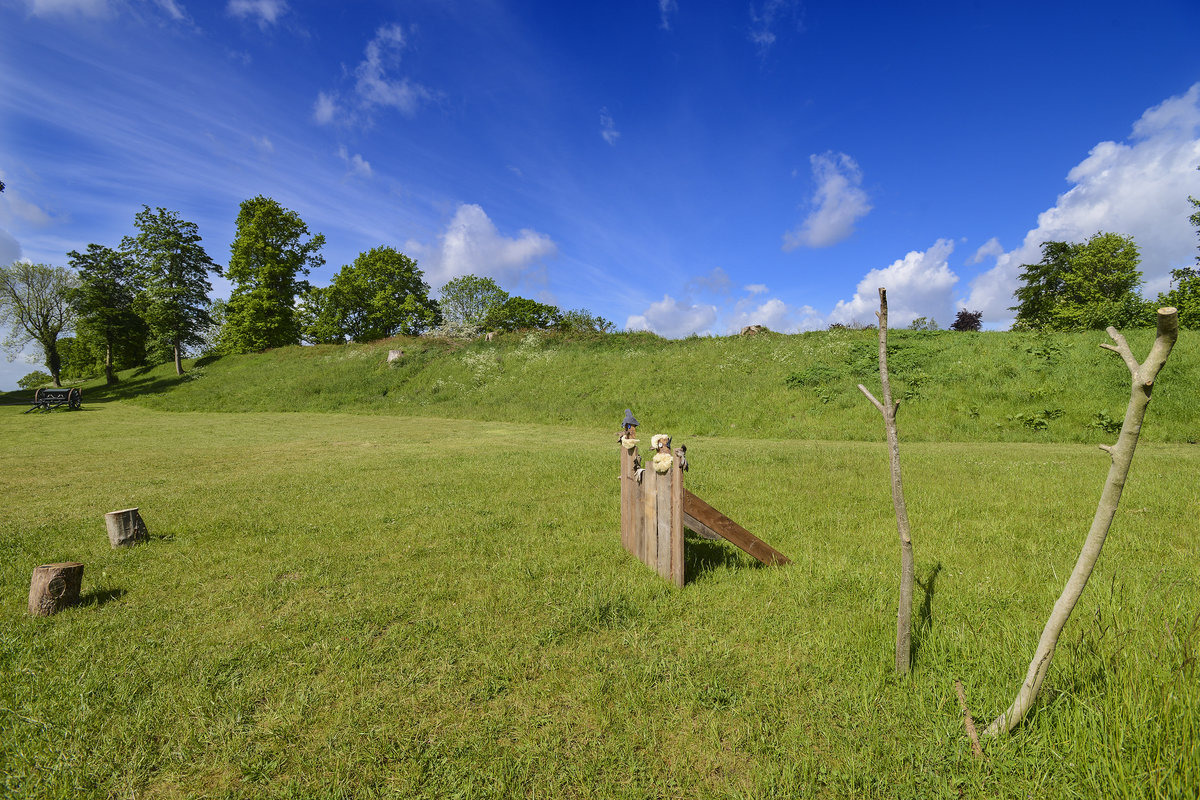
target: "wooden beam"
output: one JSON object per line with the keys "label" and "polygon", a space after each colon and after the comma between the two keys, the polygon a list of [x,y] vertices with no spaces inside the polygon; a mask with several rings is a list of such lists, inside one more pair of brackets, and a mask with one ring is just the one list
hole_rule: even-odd
{"label": "wooden beam", "polygon": [[728,541],[763,563],[769,565],[780,565],[790,563],[790,559],[774,549],[685,488],[684,493],[684,525],[703,535],[704,531],[693,526],[693,522]]}

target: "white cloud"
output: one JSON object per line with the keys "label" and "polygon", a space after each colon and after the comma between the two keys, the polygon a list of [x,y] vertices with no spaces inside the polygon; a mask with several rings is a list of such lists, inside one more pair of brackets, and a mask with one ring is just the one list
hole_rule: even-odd
{"label": "white cloud", "polygon": [[285,0],[229,0],[227,7],[227,13],[238,18],[252,18],[263,29],[275,24],[282,15],[286,13],[288,6]]}
{"label": "white cloud", "polygon": [[554,255],[558,247],[549,237],[530,229],[521,229],[515,238],[502,235],[481,207],[475,204],[461,204],[444,232],[439,235],[436,244],[428,245],[411,240],[405,243],[405,249],[417,257],[429,283],[435,287],[454,277],[469,274],[494,278],[502,284],[514,282],[525,276],[544,259]]}
{"label": "white cloud", "polygon": [[356,153],[351,156],[344,145],[339,145],[336,154],[346,165],[350,175],[356,175],[369,178],[373,173],[369,162],[363,159],[361,155]]}
{"label": "white cloud", "polygon": [[768,293],[768,287],[764,284],[751,284],[745,286],[743,290],[753,295]]}
{"label": "white cloud", "polygon": [[784,234],[783,250],[788,251],[801,247],[828,247],[845,239],[853,233],[855,222],[869,212],[872,207],[865,192],[861,189],[862,173],[857,163],[847,154],[828,152],[822,155],[812,154],[810,158],[814,180],[817,186],[812,199],[813,210],[797,228]]}
{"label": "white cloud", "polygon": [[736,333],[750,325],[763,325],[773,331],[782,332],[793,332],[824,327],[824,318],[811,306],[792,307],[777,298],[772,298],[756,305],[753,300],[743,300],[738,303],[733,312],[725,318],[726,329],[728,333]]}
{"label": "white cloud", "polygon": [[253,143],[258,150],[265,155],[273,154],[275,149],[273,144],[269,138],[265,135],[261,137],[251,137]]}
{"label": "white cloud", "polygon": [[984,320],[1002,324],[1013,320],[1014,291],[1019,285],[1020,265],[1040,262],[1043,241],[1082,241],[1099,230],[1134,236],[1142,254],[1141,268],[1147,280],[1144,292],[1151,296],[1168,287],[1169,270],[1192,260],[1196,236],[1187,218],[1191,210],[1186,197],[1200,194],[1200,96],[1200,83],[1146,111],[1133,127],[1127,142],[1102,141],[1066,176],[1072,187],[1058,197],[1055,205],[1038,215],[1036,227],[1028,232],[1020,246],[999,256],[995,266],[972,281],[968,296],[960,302],[963,306],[984,311]]}
{"label": "white cloud", "polygon": [[319,124],[327,124],[333,121],[338,113],[338,107],[336,103],[336,95],[323,92],[319,92],[318,97],[314,104],[313,115],[314,120]]}
{"label": "white cloud", "polygon": [[601,131],[602,138],[611,146],[615,146],[621,134],[616,130],[614,121],[606,107],[601,109],[600,113]]}
{"label": "white cloud", "polygon": [[774,29],[779,21],[786,17],[798,18],[798,0],[765,0],[757,9],[753,3],[750,7],[750,14],[751,26],[748,38],[757,46],[760,54],[764,59],[777,39]]}
{"label": "white cloud", "polygon": [[997,257],[1004,253],[1004,249],[996,237],[993,237],[984,244],[978,248],[974,254],[965,263],[971,265],[980,263],[990,257]]}
{"label": "white cloud", "polygon": [[112,10],[108,0],[29,0],[29,11],[31,15],[45,17],[59,15],[65,16],[75,14],[94,17],[107,16]]}
{"label": "white cloud", "polygon": [[663,30],[670,30],[670,22],[671,16],[677,12],[677,4],[676,0],[659,0],[660,25]]}
{"label": "white cloud", "polygon": [[665,294],[662,301],[652,303],[642,314],[629,316],[624,327],[629,330],[649,330],[669,338],[678,338],[695,333],[710,333],[717,316],[717,306],[682,303]]}
{"label": "white cloud", "polygon": [[959,277],[949,268],[948,259],[954,248],[953,241],[939,238],[927,251],[913,251],[885,268],[870,270],[858,284],[854,297],[848,301],[839,301],[828,317],[829,322],[847,324],[853,322],[873,323],[879,306],[878,287],[887,289],[889,312],[889,327],[902,327],[919,316],[944,319],[953,311],[952,290]]}
{"label": "white cloud", "polygon": [[382,106],[394,108],[407,115],[414,114],[420,102],[431,97],[432,93],[424,87],[405,78],[393,78],[388,71],[400,63],[400,54],[407,45],[403,28],[398,23],[380,27],[365,49],[365,58],[355,70],[357,95],[364,107]]}

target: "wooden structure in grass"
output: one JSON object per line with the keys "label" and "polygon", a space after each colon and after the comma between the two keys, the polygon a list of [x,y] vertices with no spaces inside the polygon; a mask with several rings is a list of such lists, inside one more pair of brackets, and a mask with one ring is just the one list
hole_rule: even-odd
{"label": "wooden structure in grass", "polygon": [[621,542],[623,547],[665,579],[682,588],[685,581],[684,548],[684,532],[686,528],[705,538],[727,540],[764,564],[777,565],[789,563],[787,558],[684,487],[684,475],[687,469],[686,448],[682,446],[672,451],[670,439],[663,435],[654,436],[651,443],[653,454],[646,466],[641,462],[636,435],[637,421],[627,409],[620,442]]}

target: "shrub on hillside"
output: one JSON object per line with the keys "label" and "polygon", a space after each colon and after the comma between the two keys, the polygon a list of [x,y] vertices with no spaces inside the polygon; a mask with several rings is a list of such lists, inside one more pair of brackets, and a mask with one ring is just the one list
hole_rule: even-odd
{"label": "shrub on hillside", "polygon": [[16,383],[21,389],[34,389],[48,384],[52,382],[52,376],[40,370],[34,370],[23,377]]}

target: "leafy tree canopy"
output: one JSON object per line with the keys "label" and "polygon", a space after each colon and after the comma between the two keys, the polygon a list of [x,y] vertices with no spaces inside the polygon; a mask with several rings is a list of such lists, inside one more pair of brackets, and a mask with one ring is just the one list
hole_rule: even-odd
{"label": "leafy tree canopy", "polygon": [[909,330],[920,331],[935,331],[939,330],[936,320],[925,316],[918,316],[908,326]]}
{"label": "leafy tree canopy", "polygon": [[304,315],[309,321],[305,336],[311,341],[342,341],[346,338],[362,342],[403,334],[416,335],[439,323],[441,319],[438,304],[428,297],[429,287],[415,261],[391,247],[382,246],[360,254],[352,264],[343,266],[327,289],[307,292],[301,300],[308,308]]}
{"label": "leafy tree canopy", "polygon": [[32,389],[39,388],[47,384],[52,382],[52,376],[40,370],[36,370],[27,374],[17,381],[17,386],[23,389]]}
{"label": "leafy tree canopy", "polygon": [[491,278],[472,275],[464,275],[450,280],[441,288],[439,304],[445,322],[468,326],[481,326],[491,310],[509,300],[509,294],[505,291]]}
{"label": "leafy tree canopy", "polygon": [[607,333],[614,329],[614,323],[598,315],[593,315],[587,308],[573,309],[562,313],[558,327],[565,331]]}
{"label": "leafy tree canopy", "polygon": [[955,331],[980,331],[982,326],[982,319],[983,315],[982,311],[969,311],[964,308],[958,312],[954,321],[950,326],[950,330]]}
{"label": "leafy tree canopy", "polygon": [[77,272],[80,285],[70,294],[70,300],[78,316],[78,338],[96,340],[100,346],[100,356],[108,385],[116,382],[114,365],[131,366],[141,362],[145,355],[145,344],[149,329],[135,311],[134,305],[137,292],[137,266],[129,256],[104,246],[90,243],[85,253],[69,251],[70,264]]}
{"label": "leafy tree canopy", "polygon": [[122,248],[132,256],[137,266],[138,282],[142,289],[135,303],[138,313],[149,325],[152,337],[169,342],[173,353],[177,373],[182,374],[183,347],[200,343],[202,330],[211,323],[208,294],[211,290],[208,271],[220,274],[220,269],[204,250],[196,224],[183,220],[175,213],[160,207],[153,211],[146,205],[135,217],[134,225],[137,233],[122,240]]}
{"label": "leafy tree canopy", "polygon": [[240,207],[226,275],[233,284],[221,337],[222,350],[231,353],[257,352],[268,348],[300,343],[301,325],[295,305],[295,299],[309,287],[301,277],[325,263],[319,252],[326,240],[319,233],[304,241],[310,235],[307,226],[296,212],[283,208],[277,201],[260,195],[244,201]]}
{"label": "leafy tree canopy", "polygon": [[1022,266],[1021,286],[1014,292],[1019,304],[1011,309],[1018,313],[1014,329],[1081,330],[1112,326],[1127,327],[1149,324],[1153,310],[1136,292],[1144,280],[1138,266],[1140,259],[1138,248],[1132,237],[1111,233],[1097,232],[1084,243],[1046,242],[1042,245],[1043,258],[1039,263]]}
{"label": "leafy tree canopy", "polygon": [[485,327],[495,330],[512,331],[520,329],[545,329],[557,327],[562,323],[563,314],[556,306],[539,303],[533,300],[517,296],[510,298],[490,311],[484,321]]}
{"label": "leafy tree canopy", "polygon": [[7,325],[11,331],[3,343],[11,361],[30,341],[40,348],[55,386],[60,386],[61,359],[58,349],[59,335],[74,328],[76,314],[69,301],[70,294],[77,284],[75,276],[66,268],[41,264],[17,262],[8,267],[0,267],[0,325]]}

